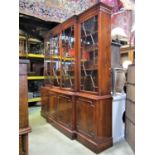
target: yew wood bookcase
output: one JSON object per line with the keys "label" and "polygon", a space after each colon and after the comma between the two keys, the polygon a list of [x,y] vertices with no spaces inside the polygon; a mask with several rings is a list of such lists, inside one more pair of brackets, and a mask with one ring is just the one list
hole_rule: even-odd
{"label": "yew wood bookcase", "polygon": [[100,2],[77,16],[76,15],[67,20],[50,31],[45,36],[45,60],[44,66],[45,76],[49,77],[45,81],[45,86],[41,90],[42,107],[41,114],[50,123],[70,138],[75,139],[82,143],[93,151],[98,153],[112,145],[112,108],[111,85],[111,57],[110,53],[111,43],[111,8],[103,3]]}

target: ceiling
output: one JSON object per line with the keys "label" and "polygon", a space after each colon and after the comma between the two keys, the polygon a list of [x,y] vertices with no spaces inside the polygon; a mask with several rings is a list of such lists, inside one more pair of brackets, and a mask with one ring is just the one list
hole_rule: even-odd
{"label": "ceiling", "polygon": [[[62,22],[67,19],[74,14],[78,14],[84,10],[88,8],[94,4],[99,0],[49,0],[19,0],[19,13],[20,11],[19,20],[19,28],[28,34],[33,36],[41,40],[43,40],[43,35],[49,30],[56,26],[57,24]],[[124,3],[123,4],[123,8],[129,10],[134,10],[134,6],[135,0],[100,0],[101,1],[109,5],[115,6],[113,7],[116,8],[112,11],[118,11],[120,2]],[[115,14],[115,12],[112,13]]]}

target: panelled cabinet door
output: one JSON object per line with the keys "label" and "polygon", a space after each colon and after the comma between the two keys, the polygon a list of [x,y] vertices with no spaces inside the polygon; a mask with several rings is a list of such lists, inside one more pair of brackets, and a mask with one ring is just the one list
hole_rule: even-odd
{"label": "panelled cabinet door", "polygon": [[70,128],[74,127],[73,126],[72,123],[73,125],[72,121],[73,123],[73,103],[72,96],[63,95],[59,94],[61,95],[58,95],[58,99],[57,110],[57,120],[63,124],[64,125]]}
{"label": "panelled cabinet door", "polygon": [[77,129],[78,131],[90,137],[94,137],[96,135],[95,126],[96,126],[95,123],[96,122],[95,115],[95,102],[91,100],[82,98],[78,98],[76,102],[76,113]]}
{"label": "panelled cabinet door", "polygon": [[57,104],[57,97],[56,93],[50,92],[49,93],[49,102],[48,111],[49,115],[55,118],[56,118]]}
{"label": "panelled cabinet door", "polygon": [[48,95],[48,91],[47,91],[43,89],[41,91],[41,101],[42,111],[44,112],[48,112],[48,103],[49,99]]}

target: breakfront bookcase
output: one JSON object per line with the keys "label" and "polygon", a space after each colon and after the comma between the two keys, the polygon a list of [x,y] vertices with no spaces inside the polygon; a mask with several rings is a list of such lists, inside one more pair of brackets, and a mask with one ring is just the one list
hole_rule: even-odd
{"label": "breakfront bookcase", "polygon": [[98,153],[112,145],[112,107],[111,86],[111,57],[110,53],[111,41],[111,8],[100,2],[79,15],[72,17],[63,23],[59,25],[47,33],[45,37],[45,54],[44,73],[47,77],[45,81],[45,86],[41,90],[42,107],[41,114],[50,123],[70,138],[75,139],[82,143],[93,151]]}

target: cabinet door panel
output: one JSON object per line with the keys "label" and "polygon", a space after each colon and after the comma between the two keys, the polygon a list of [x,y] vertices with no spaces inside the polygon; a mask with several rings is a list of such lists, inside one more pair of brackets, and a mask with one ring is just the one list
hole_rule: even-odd
{"label": "cabinet door panel", "polygon": [[48,96],[48,92],[45,90],[41,90],[41,103],[42,111],[44,112],[48,112],[48,103],[49,99]]}
{"label": "cabinet door panel", "polygon": [[77,107],[76,112],[77,118],[76,116],[77,122],[77,130],[83,133],[92,137],[94,137],[96,135],[95,132],[95,102],[81,98],[80,97],[77,101]]}
{"label": "cabinet door panel", "polygon": [[[62,59],[63,58],[61,62],[62,68],[62,87],[66,88],[70,88],[74,89],[74,76],[75,72],[74,74],[75,57],[74,40],[75,42],[74,33],[74,26],[72,26],[68,28],[64,30],[63,29],[62,36],[62,52],[63,50],[62,57],[63,55]],[[68,59],[70,61],[65,61]]]}
{"label": "cabinet door panel", "polygon": [[56,117],[57,105],[57,97],[55,93],[50,92],[49,95],[49,105],[48,110],[50,111],[48,111],[50,116],[55,117]]}
{"label": "cabinet door panel", "polygon": [[57,113],[57,120],[64,124],[66,126],[72,128],[73,124],[72,126],[73,114],[73,104],[72,97],[71,97],[64,95],[59,95],[58,98]]}
{"label": "cabinet door panel", "polygon": [[55,86],[59,87],[60,85],[60,75],[61,77],[60,73],[60,69],[61,67],[60,63],[60,59],[57,59],[56,61],[55,57],[58,58],[60,58],[60,43],[61,39],[60,38],[60,34],[55,34],[57,35],[52,35],[52,37],[50,39],[50,53],[52,56],[51,66],[52,70],[51,69],[52,73],[52,76],[50,78],[52,77],[51,81],[53,86]]}

